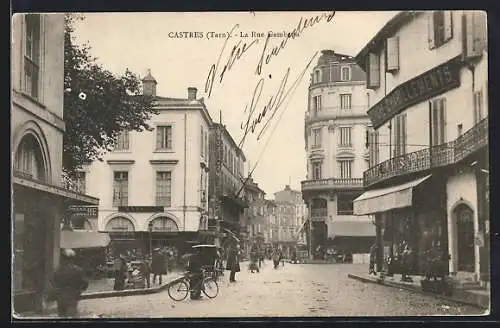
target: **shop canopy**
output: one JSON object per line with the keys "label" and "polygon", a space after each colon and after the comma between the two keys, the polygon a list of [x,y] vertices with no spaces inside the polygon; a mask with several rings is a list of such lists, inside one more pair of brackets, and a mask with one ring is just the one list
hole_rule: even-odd
{"label": "shop canopy", "polygon": [[81,230],[75,230],[69,231],[62,230],[61,235],[60,248],[72,248],[76,249],[85,248],[99,248],[108,246],[110,239],[109,234],[95,231]]}
{"label": "shop canopy", "polygon": [[413,193],[414,188],[432,176],[430,175],[425,176],[425,177],[399,185],[380,189],[376,189],[367,191],[353,201],[354,213],[356,215],[364,215],[384,212],[393,209],[408,207],[412,205]]}
{"label": "shop canopy", "polygon": [[333,237],[375,237],[376,233],[375,229],[375,225],[370,221],[335,221],[329,225],[328,229],[331,229]]}

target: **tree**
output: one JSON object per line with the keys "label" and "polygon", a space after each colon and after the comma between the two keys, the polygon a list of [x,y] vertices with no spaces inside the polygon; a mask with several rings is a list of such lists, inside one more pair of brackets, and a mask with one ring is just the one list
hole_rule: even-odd
{"label": "tree", "polygon": [[65,173],[71,176],[84,164],[90,161],[101,160],[103,155],[112,148],[117,135],[123,130],[150,131],[151,127],[147,123],[153,114],[158,114],[153,105],[153,97],[141,95],[141,82],[137,76],[127,69],[123,75],[116,75],[105,69],[96,62],[97,58],[90,56],[90,48],[89,44],[77,45],[72,36],[75,21],[84,19],[84,17],[69,14],[65,17],[64,62],[64,118],[66,125],[63,146],[63,166]]}

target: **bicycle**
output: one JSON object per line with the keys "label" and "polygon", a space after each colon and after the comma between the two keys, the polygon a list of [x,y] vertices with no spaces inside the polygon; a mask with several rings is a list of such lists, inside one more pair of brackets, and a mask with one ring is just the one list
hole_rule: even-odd
{"label": "bicycle", "polygon": [[[189,293],[197,289],[191,288],[189,274],[185,274],[185,275],[174,282],[168,287],[168,293],[170,298],[175,301],[182,301],[187,297]],[[214,298],[218,295],[219,289],[218,284],[214,278],[208,275],[206,270],[202,268],[202,278],[200,284],[201,291],[210,299]]]}

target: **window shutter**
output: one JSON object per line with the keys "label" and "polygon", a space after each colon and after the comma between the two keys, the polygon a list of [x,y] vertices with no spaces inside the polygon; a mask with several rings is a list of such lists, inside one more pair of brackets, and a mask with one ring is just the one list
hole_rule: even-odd
{"label": "window shutter", "polygon": [[428,41],[429,49],[434,49],[435,47],[435,43],[434,24],[434,12],[430,12],[428,16]]}
{"label": "window shutter", "polygon": [[479,122],[478,105],[478,92],[476,92],[474,93],[473,102],[473,106],[474,124],[477,124],[478,120]]}
{"label": "window shutter", "polygon": [[406,154],[407,135],[407,116],[405,112],[402,117],[402,147],[401,154]]}
{"label": "window shutter", "polygon": [[397,71],[399,68],[399,38],[396,36],[387,39],[386,48],[386,52],[387,56],[386,61],[386,70],[390,72],[393,71]]}
{"label": "window shutter", "polygon": [[437,116],[438,104],[437,100],[433,100],[432,103],[432,119],[431,117],[432,125],[431,124],[432,132],[432,146],[437,145],[438,130],[437,129]]}
{"label": "window shutter", "polygon": [[440,143],[445,143],[446,141],[446,100],[444,97],[442,100],[441,98],[440,121]]}
{"label": "window shutter", "polygon": [[453,37],[453,33],[452,16],[452,11],[444,11],[443,16],[444,14],[444,40],[445,42]]}
{"label": "window shutter", "polygon": [[161,143],[162,129],[161,127],[157,127],[156,130],[156,147],[157,149],[161,149],[162,144]]}
{"label": "window shutter", "polygon": [[369,83],[368,87],[371,88],[378,88],[380,85],[380,59],[378,55],[376,54],[371,53],[370,55],[369,53],[369,79],[368,83]]}

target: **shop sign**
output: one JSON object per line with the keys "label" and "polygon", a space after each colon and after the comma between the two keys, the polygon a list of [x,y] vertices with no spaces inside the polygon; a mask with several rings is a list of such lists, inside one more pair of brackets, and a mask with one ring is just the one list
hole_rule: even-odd
{"label": "shop sign", "polygon": [[98,216],[98,207],[96,206],[71,206],[67,209],[71,214],[72,218],[73,217],[97,218]]}
{"label": "shop sign", "polygon": [[406,108],[460,86],[460,57],[456,57],[398,86],[385,97],[368,110],[368,114],[372,122],[373,128],[377,129],[379,127]]}
{"label": "shop sign", "polygon": [[164,207],[162,206],[119,206],[117,210],[121,212],[136,213],[151,213],[164,212]]}

